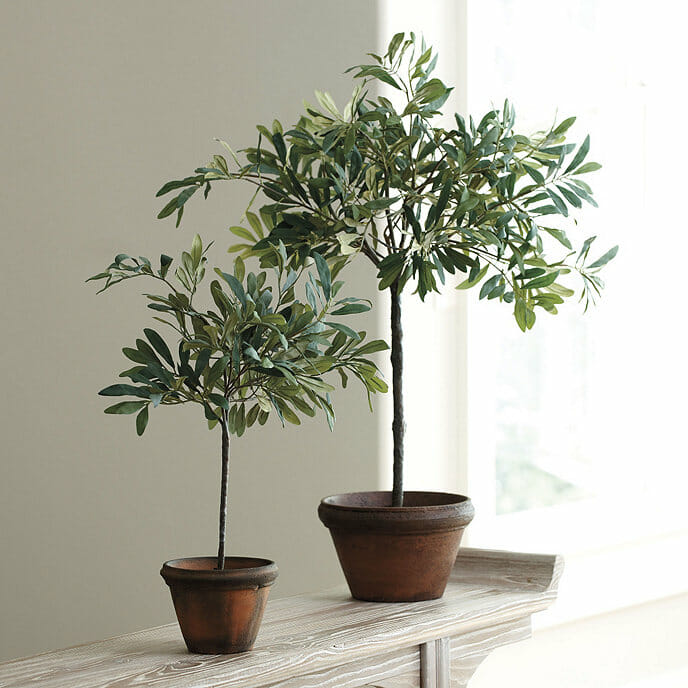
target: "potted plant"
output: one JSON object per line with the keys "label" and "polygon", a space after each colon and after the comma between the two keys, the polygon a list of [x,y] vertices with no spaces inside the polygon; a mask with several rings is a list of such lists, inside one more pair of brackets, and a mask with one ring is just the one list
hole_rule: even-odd
{"label": "potted plant", "polygon": [[[288,268],[284,244],[274,247],[273,280],[265,271],[247,273],[241,257],[235,261],[233,275],[216,268],[217,277],[208,286],[213,308],[197,304],[207,265],[207,248],[196,234],[189,252],[182,253],[180,265],[172,270],[172,258],[162,254],[158,268],[145,257],[134,258],[120,253],[105,271],[89,279],[104,283],[100,292],[127,279],[143,277],[158,282],[164,293],[146,295],[157,320],[173,330],[178,344],[171,348],[155,329],[144,328],[144,337],[122,353],[135,365],[119,375],[130,382],[111,385],[98,392],[105,397],[131,397],[104,409],[107,414],[136,414],[136,432],[141,436],[146,429],[151,408],[190,403],[199,405],[210,430],[218,426],[221,432],[221,482],[218,556],[177,559],[165,562],[160,573],[170,588],[180,627],[189,650],[198,653],[235,653],[252,648],[270,589],[278,573],[275,563],[265,558],[225,556],[230,436],[240,436],[256,423],[262,426],[273,412],[283,421],[300,425],[300,416],[314,416],[319,408],[332,426],[335,418],[329,392],[334,388],[322,378],[333,370],[360,378],[369,394],[387,389],[366,353],[387,347],[380,341],[364,342],[365,335],[337,321],[339,316],[368,309],[368,304],[358,299],[337,297],[343,282],[334,280],[325,260],[315,255],[316,276],[309,270]],[[295,297],[295,287],[304,273],[307,303],[302,303]]]}
{"label": "potted plant", "polygon": [[[376,269],[380,289],[389,292],[391,304],[391,355],[394,420],[393,491],[337,495],[323,500],[318,513],[330,531],[354,597],[386,601],[431,599],[441,596],[457,552],[462,532],[474,513],[469,499],[461,495],[403,491],[404,444],[402,294],[412,284],[421,300],[452,276],[464,274],[456,289],[479,287],[479,298],[511,304],[518,327],[525,332],[534,326],[537,307],[550,313],[575,292],[561,281],[575,271],[582,279],[586,308],[603,287],[598,271],[616,255],[616,246],[593,261],[588,258],[594,237],[587,238],[577,252],[563,228],[550,221],[595,200],[582,176],[601,167],[588,161],[589,137],[579,146],[565,141],[574,116],[530,137],[514,131],[515,111],[507,101],[501,111],[490,110],[477,123],[455,114],[448,128],[436,122],[452,89],[431,75],[437,60],[432,49],[413,35],[395,34],[384,56],[371,54],[372,62],[351,68],[359,82],[348,105],[341,112],[328,94],[316,92],[319,107],[308,105],[297,124],[285,132],[277,121],[270,130],[261,126],[257,147],[245,149],[243,163],[232,153],[238,169],[230,172],[225,158],[216,155],[211,166],[197,169],[195,175],[166,185],[160,193],[182,188],[159,214],[181,213],[191,194],[225,180],[246,180],[256,185],[272,202],[259,209],[270,231],[264,238],[256,222],[237,249],[260,257],[264,265],[272,264],[272,246],[282,241],[292,266],[300,266],[309,255],[320,255],[333,265],[362,254]],[[369,91],[379,83],[392,88],[398,103]],[[552,244],[562,250],[551,259]]]}

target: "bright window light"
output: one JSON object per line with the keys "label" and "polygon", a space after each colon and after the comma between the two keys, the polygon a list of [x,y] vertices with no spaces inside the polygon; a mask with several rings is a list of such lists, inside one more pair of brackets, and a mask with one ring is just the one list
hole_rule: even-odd
{"label": "bright window light", "polygon": [[[600,255],[618,242],[619,254],[603,273],[607,286],[597,306],[582,315],[582,306],[568,305],[555,318],[540,310],[535,330],[523,335],[510,317],[508,304],[477,303],[477,294],[470,295],[468,318],[468,418],[470,461],[478,466],[477,499],[496,516],[531,524],[521,543],[574,551],[688,527],[685,493],[688,470],[685,430],[688,413],[688,309],[683,291],[685,255],[682,243],[688,232],[688,216],[682,206],[685,163],[683,133],[688,97],[684,84],[686,10],[683,4],[665,1],[647,4],[573,0],[569,2],[496,0],[469,3],[468,111],[478,115],[509,97],[517,109],[517,129],[538,130],[573,114],[579,116],[570,138],[580,141],[591,133],[591,159],[603,163],[603,169],[587,176],[600,207],[579,213],[579,226],[567,226],[570,238],[600,234],[591,253]],[[601,522],[575,536],[571,518],[594,512]],[[527,514],[547,515],[534,522]],[[501,518],[500,532],[509,532]]]}

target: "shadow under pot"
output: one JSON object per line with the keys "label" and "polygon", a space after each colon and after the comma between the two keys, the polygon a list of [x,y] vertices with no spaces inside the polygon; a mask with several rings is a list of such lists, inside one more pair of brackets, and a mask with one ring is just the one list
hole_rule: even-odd
{"label": "shadow under pot", "polygon": [[469,498],[461,495],[435,492],[405,492],[403,507],[391,507],[391,491],[345,493],[328,497],[320,503],[318,513],[323,524],[329,529],[345,576],[353,597],[360,600],[386,602],[407,602],[436,599],[442,597],[457,556],[463,532],[474,516],[474,508]]}
{"label": "shadow under pot", "polygon": [[191,653],[208,654],[228,654],[248,651],[253,647],[260,625],[270,589],[278,574],[276,563],[266,559],[245,557],[226,557],[224,570],[216,569],[217,557],[198,557],[173,560],[164,563],[160,572],[169,587],[181,631],[188,649]]}

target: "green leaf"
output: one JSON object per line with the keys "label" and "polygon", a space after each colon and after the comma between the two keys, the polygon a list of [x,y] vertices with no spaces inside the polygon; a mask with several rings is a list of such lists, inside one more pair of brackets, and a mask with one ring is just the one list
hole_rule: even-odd
{"label": "green leaf", "polygon": [[245,355],[260,363],[261,358],[253,346],[247,345],[244,350]]}
{"label": "green leaf", "polygon": [[571,250],[572,246],[568,238],[563,230],[558,229],[554,228],[542,227],[542,229],[548,233],[556,239],[563,245],[567,248]]}
{"label": "green leaf", "polygon": [[148,401],[124,401],[109,407],[103,411],[107,414],[132,414],[137,412],[143,407],[147,405]]}
{"label": "green leaf", "polygon": [[545,183],[545,179],[543,175],[536,169],[528,165],[524,164],[523,166],[526,171],[531,178],[539,185],[543,185]]}
{"label": "green leaf", "polygon": [[577,258],[578,261],[582,260],[586,260],[590,248],[592,244],[596,239],[596,236],[591,236],[584,241],[580,251]]}
{"label": "green leaf", "polygon": [[366,343],[352,352],[353,355],[360,356],[370,354],[389,349],[388,345],[385,341],[381,340],[374,340]]}
{"label": "green leaf", "polygon": [[177,198],[175,197],[164,206],[162,210],[158,213],[157,218],[159,219],[163,219],[173,213],[177,210]]}
{"label": "green leaf", "polygon": [[211,349],[204,348],[198,352],[194,366],[196,376],[200,376],[206,368],[208,366],[211,355]]}
{"label": "green leaf", "polygon": [[396,53],[404,38],[405,34],[404,32],[399,32],[394,35],[389,44],[387,52],[387,55],[391,61],[395,58]]}
{"label": "green leaf", "polygon": [[616,256],[618,252],[619,246],[617,245],[608,251],[602,256],[592,263],[586,266],[588,269],[592,269],[599,268],[605,265],[609,262]]}
{"label": "green leaf", "polygon": [[442,97],[448,90],[444,83],[435,77],[427,82],[420,88],[416,91],[415,100],[421,103],[426,104],[430,103]]}
{"label": "green leaf", "polygon": [[478,284],[483,278],[487,272],[489,265],[485,265],[477,274],[474,279],[470,279],[465,280],[455,287],[457,290],[461,290],[468,289]]}
{"label": "green leaf", "polygon": [[563,286],[559,284],[552,284],[549,288],[550,291],[555,293],[562,297],[570,297],[574,295],[574,290]]}
{"label": "green leaf", "polygon": [[291,401],[297,409],[306,415],[310,417],[315,417],[315,409],[299,397],[292,397]]}
{"label": "green leaf", "polygon": [[122,351],[126,358],[136,363],[145,364],[149,363],[150,358],[141,353],[138,349],[134,349],[129,347],[124,347]]}
{"label": "green leaf", "polygon": [[524,300],[518,297],[515,302],[514,315],[518,325],[522,332],[525,332],[527,328],[526,319],[526,312],[527,308]]}
{"label": "green leaf", "polygon": [[234,274],[237,279],[241,282],[243,282],[245,275],[245,265],[243,259],[239,256],[237,256],[234,262]]}
{"label": "green leaf", "polygon": [[256,214],[251,212],[247,210],[245,213],[246,218],[254,231],[256,236],[257,237],[262,239],[264,236],[263,226],[260,219]]}
{"label": "green leaf", "polygon": [[154,330],[150,328],[144,328],[144,333],[147,338],[157,353],[168,363],[173,366],[174,362],[172,355],[167,345],[161,336]]}
{"label": "green leaf", "polygon": [[535,322],[535,313],[530,309],[528,307],[524,299],[518,297],[515,302],[514,315],[518,325],[522,332],[532,328]]}
{"label": "green leaf", "polygon": [[279,407],[285,420],[295,425],[300,425],[301,421],[291,408],[285,403],[284,403]]}
{"label": "green leaf", "polygon": [[435,209],[435,219],[439,220],[447,205],[454,183],[453,179],[449,178],[442,187]]}
{"label": "green leaf", "polygon": [[524,285],[523,289],[527,290],[546,287],[555,282],[561,272],[556,271],[536,278],[530,281]]}
{"label": "green leaf", "polygon": [[148,423],[149,417],[148,405],[146,405],[140,411],[136,418],[136,431],[138,436],[141,436],[144,432],[146,428]]}
{"label": "green leaf", "polygon": [[365,207],[371,210],[377,210],[389,208],[392,205],[400,198],[398,196],[390,198],[384,197],[370,200],[365,203]]}
{"label": "green leaf", "polygon": [[324,296],[326,301],[329,301],[331,296],[331,273],[326,260],[318,253],[312,253],[313,257],[315,261],[319,276]]}
{"label": "green leaf", "polygon": [[351,328],[345,325],[339,323],[328,321],[324,321],[324,324],[344,334],[353,340],[357,341],[361,338],[357,332]]}
{"label": "green leaf", "polygon": [[215,405],[219,406],[225,410],[229,410],[229,403],[227,399],[223,396],[219,394],[215,393],[209,393],[208,397]]}
{"label": "green leaf", "polygon": [[275,132],[272,136],[273,140],[273,144],[278,155],[283,164],[286,162],[286,157],[287,153],[285,144],[284,140],[282,136],[279,132]]}
{"label": "green leaf", "polygon": [[246,240],[252,243],[255,243],[255,237],[246,229],[240,226],[230,226],[229,231],[239,238]]}
{"label": "green leaf", "polygon": [[347,315],[357,313],[365,312],[370,310],[370,306],[366,304],[358,303],[351,303],[332,311],[331,315]]}
{"label": "green leaf", "polygon": [[537,214],[543,216],[553,214],[560,214],[559,210],[556,206],[552,205],[547,205],[545,206],[541,206],[532,210],[533,214]]}
{"label": "green leaf", "polygon": [[602,165],[596,162],[589,162],[582,165],[572,173],[576,175],[584,174],[590,172],[596,171],[602,168]]}
{"label": "green leaf", "polygon": [[503,277],[501,274],[496,274],[486,281],[482,286],[479,295],[479,299],[482,299],[489,295],[499,284]]}
{"label": "green leaf", "polygon": [[246,294],[243,286],[235,276],[224,272],[217,268],[215,270],[227,283],[244,308],[247,304]]}
{"label": "green leaf", "polygon": [[204,412],[205,418],[209,421],[217,421],[218,417],[210,405],[206,402],[203,403],[204,408]]}
{"label": "green leaf", "polygon": [[567,186],[577,194],[581,198],[589,203],[594,207],[598,207],[598,205],[588,190],[582,187],[583,184],[582,180],[575,179],[575,183],[567,182]]}
{"label": "green leaf", "polygon": [[254,424],[258,417],[260,410],[260,406],[256,403],[249,411],[246,415],[246,427],[250,427]]}
{"label": "green leaf", "polygon": [[402,90],[400,86],[394,78],[383,68],[373,65],[367,65],[363,66],[360,66],[359,72],[354,76],[357,78],[371,76],[399,90]]}
{"label": "green leaf", "polygon": [[551,189],[547,189],[546,192],[551,199],[554,203],[558,212],[564,216],[568,216],[568,209],[564,201]]}
{"label": "green leaf", "polygon": [[577,168],[583,161],[587,155],[589,151],[590,143],[590,138],[588,134],[583,142],[574,157],[572,161],[566,169],[564,174],[566,174]]}
{"label": "green leaf", "polygon": [[161,265],[159,273],[162,278],[166,277],[168,271],[170,266],[174,259],[164,254],[161,254],[160,259],[160,265]]}
{"label": "green leaf", "polygon": [[202,254],[202,241],[199,235],[196,234],[193,240],[190,254],[192,260],[192,264],[195,270],[199,265],[201,260]]}
{"label": "green leaf", "polygon": [[559,191],[565,198],[568,202],[570,204],[576,208],[582,208],[582,203],[580,198],[569,189],[561,185],[557,185],[557,188]]}
{"label": "green leaf", "polygon": [[113,384],[99,391],[98,394],[102,396],[127,396],[125,395],[136,396],[148,399],[150,394],[143,388],[125,384]]}
{"label": "green leaf", "polygon": [[206,379],[206,387],[212,387],[225,371],[232,357],[228,354],[215,361],[209,369]]}
{"label": "green leaf", "polygon": [[557,136],[565,133],[573,124],[576,120],[575,115],[564,120],[554,129],[552,133]]}
{"label": "green leaf", "polygon": [[161,187],[156,194],[157,198],[179,188],[182,188],[201,183],[204,181],[204,175],[196,175],[198,176],[188,177],[182,180],[177,180],[168,182]]}

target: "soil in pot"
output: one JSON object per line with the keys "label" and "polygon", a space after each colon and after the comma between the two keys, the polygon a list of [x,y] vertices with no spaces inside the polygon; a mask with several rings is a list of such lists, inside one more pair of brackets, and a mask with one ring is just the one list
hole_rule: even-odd
{"label": "soil in pot", "polygon": [[203,654],[226,654],[243,652],[251,649],[256,639],[271,586],[278,575],[278,569],[274,562],[266,559],[243,557],[226,557],[224,570],[216,570],[217,557],[195,557],[164,562],[160,573],[170,588],[178,621],[189,652]]}
{"label": "soil in pot", "polygon": [[323,499],[318,510],[320,519],[329,529],[344,573],[353,597],[360,600],[388,602],[403,602],[436,599],[442,596],[457,555],[464,529],[473,518],[474,509],[468,497],[447,493],[411,491],[404,493],[404,507],[391,507],[391,492],[362,492],[336,495]]}

